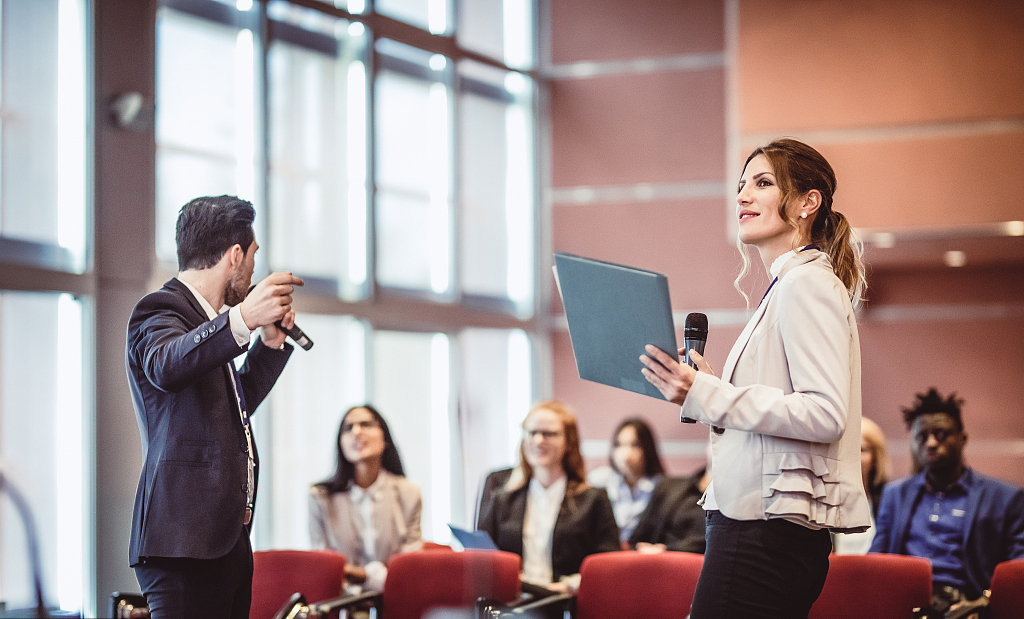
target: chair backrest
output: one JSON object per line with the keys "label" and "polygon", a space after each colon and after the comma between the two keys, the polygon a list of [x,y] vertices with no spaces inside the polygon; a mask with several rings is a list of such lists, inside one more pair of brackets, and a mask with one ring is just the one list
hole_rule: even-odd
{"label": "chair backrest", "polygon": [[989,605],[989,609],[992,619],[1016,619],[1020,617],[1024,606],[1024,559],[1015,559],[998,564],[995,568],[990,588],[991,594]]}
{"label": "chair backrest", "polygon": [[503,603],[512,602],[519,596],[520,557],[513,553],[489,550],[467,550],[462,552],[418,551],[396,555],[390,561],[383,591],[382,614],[388,619],[421,619],[426,612],[434,608],[471,608],[479,597],[489,598]]}
{"label": "chair backrest", "polygon": [[249,619],[271,619],[294,592],[301,592],[309,603],[318,602],[337,597],[342,594],[344,579],[345,556],[337,552],[322,550],[268,550],[254,552],[253,595]]}
{"label": "chair backrest", "polygon": [[809,612],[809,619],[861,619],[868,616],[874,619],[905,619],[912,616],[912,609],[928,607],[930,603],[932,587],[932,575],[931,566],[927,559],[900,555],[880,554],[856,555],[834,555],[830,556],[829,572],[823,590]]}
{"label": "chair backrest", "polygon": [[684,552],[667,552],[656,554],[642,554],[635,551],[620,551],[588,555],[581,565],[581,578],[577,596],[577,619],[598,619],[608,617],[659,619],[677,619],[688,615],[703,562],[703,555]]}

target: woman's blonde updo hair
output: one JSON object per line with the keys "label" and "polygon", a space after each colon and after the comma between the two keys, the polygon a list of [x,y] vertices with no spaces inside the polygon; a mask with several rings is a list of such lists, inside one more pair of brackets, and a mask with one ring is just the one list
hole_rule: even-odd
{"label": "woman's blonde updo hair", "polygon": [[[810,243],[816,244],[830,259],[836,276],[843,282],[855,304],[862,300],[866,284],[862,255],[862,246],[845,216],[833,208],[833,198],[837,184],[835,174],[831,166],[819,152],[810,146],[794,139],[782,138],[756,149],[747,158],[744,168],[758,155],[764,155],[770,163],[781,193],[779,215],[796,229],[796,221],[787,216],[787,208],[791,200],[804,196],[811,190],[817,190],[823,198],[812,223]],[[739,243],[745,266],[735,281],[736,288],[746,297],[739,285],[740,280],[749,272],[749,256]]]}

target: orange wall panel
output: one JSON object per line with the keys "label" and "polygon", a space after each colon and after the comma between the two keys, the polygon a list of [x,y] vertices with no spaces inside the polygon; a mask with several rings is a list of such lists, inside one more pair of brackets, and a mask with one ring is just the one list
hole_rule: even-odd
{"label": "orange wall panel", "polygon": [[[1019,188],[1024,186],[1024,167],[1021,163],[1024,150],[1024,132],[839,143],[812,143],[832,165],[837,175],[836,208],[845,214],[855,227],[906,228],[949,227],[966,224],[1024,219],[1024,203],[1021,199]],[[744,143],[745,151],[751,150],[756,144]]]}
{"label": "orange wall panel", "polygon": [[551,55],[553,63],[568,63],[584,61],[601,61],[715,52],[721,52],[724,47],[724,4],[722,0],[645,0],[635,3],[612,0],[550,0]]}
{"label": "orange wall panel", "polygon": [[1018,0],[900,0],[861,0],[838,2],[831,0],[740,0],[738,47],[739,104],[742,133],[789,132],[812,129],[915,124],[1024,115],[1024,4]]}
{"label": "orange wall panel", "polygon": [[552,187],[590,185],[606,186],[647,182],[669,182],[720,180],[725,169],[725,124],[724,73],[721,69],[695,71],[672,71],[562,80],[551,83]]}
{"label": "orange wall panel", "polygon": [[743,308],[743,299],[732,286],[732,281],[738,271],[741,259],[734,245],[727,240],[725,228],[725,198],[665,202],[657,201],[633,203],[628,205],[614,204],[555,205],[552,210],[552,237],[555,250],[629,265],[662,273],[668,277],[673,306],[677,311],[692,308]]}

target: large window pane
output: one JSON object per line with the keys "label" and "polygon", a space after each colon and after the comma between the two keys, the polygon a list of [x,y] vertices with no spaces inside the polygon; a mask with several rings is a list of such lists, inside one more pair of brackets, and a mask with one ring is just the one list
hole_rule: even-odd
{"label": "large window pane", "polygon": [[157,100],[156,131],[157,149],[156,244],[158,257],[165,261],[176,261],[174,226],[179,209],[192,198],[205,195],[233,194],[252,201],[256,196],[256,133],[255,129],[256,91],[256,44],[252,30],[208,21],[165,8],[158,13],[157,32]]}
{"label": "large window pane", "polygon": [[450,531],[447,527],[453,513],[461,513],[463,507],[461,495],[460,455],[455,447],[458,443],[458,427],[450,397],[450,375],[451,359],[449,339],[446,335],[381,331],[376,333],[373,340],[373,402],[387,421],[401,457],[406,476],[421,488],[423,499],[422,531],[425,539],[445,543],[450,539]]}
{"label": "large window pane", "polygon": [[465,60],[459,65],[460,93],[460,267],[463,292],[468,294],[500,297],[511,299],[520,313],[529,314],[533,300],[535,191],[534,186],[534,146],[532,116],[532,83],[518,73],[503,71]]}
{"label": "large window pane", "polygon": [[[83,591],[91,591],[85,566],[92,564],[85,540],[91,539],[92,511],[84,509],[90,470],[83,436],[86,395],[83,377],[84,360],[83,304],[67,294],[0,292],[0,458],[3,477],[23,494],[34,519],[46,604],[60,606],[63,610],[78,611],[83,608]],[[0,591],[9,608],[35,608],[35,597],[25,523],[11,500],[4,496],[0,504]]]}
{"label": "large window pane", "polygon": [[271,393],[268,408],[265,404],[253,417],[257,444],[261,451],[261,473],[255,535],[257,548],[309,548],[308,497],[310,484],[330,478],[336,463],[336,440],[342,414],[348,407],[366,402],[366,331],[363,323],[349,317],[309,315],[301,316],[303,330],[316,342],[310,351],[296,349]]}
{"label": "large window pane", "polygon": [[484,476],[490,471],[514,465],[518,459],[518,447],[521,436],[521,424],[533,401],[531,348],[528,336],[521,330],[481,329],[467,329],[458,336],[460,379],[459,401],[464,507],[461,524],[474,527],[477,496]]}
{"label": "large window pane", "polygon": [[450,88],[446,85],[451,64],[442,56],[434,55],[389,41],[381,41],[378,47],[382,67],[376,80],[376,181],[377,185],[376,220],[376,261],[378,282],[383,286],[430,291],[439,294],[448,293],[450,286],[451,225],[450,106]]}
{"label": "large window pane", "polygon": [[270,6],[273,41],[269,50],[268,64],[270,111],[270,204],[269,248],[272,268],[299,272],[311,287],[318,283],[349,300],[367,295],[367,76],[365,54],[368,35],[361,24],[331,18],[276,2]]}
{"label": "large window pane", "polygon": [[6,0],[0,4],[0,138],[0,260],[83,273],[86,265],[86,98],[85,11],[84,0]]}
{"label": "large window pane", "polygon": [[445,34],[448,30],[450,7],[449,0],[375,0],[374,5],[378,12],[422,28],[434,34]]}
{"label": "large window pane", "polygon": [[533,11],[533,4],[531,0],[458,0],[458,20],[457,39],[461,46],[503,62],[509,67],[522,69],[529,68],[534,64]]}

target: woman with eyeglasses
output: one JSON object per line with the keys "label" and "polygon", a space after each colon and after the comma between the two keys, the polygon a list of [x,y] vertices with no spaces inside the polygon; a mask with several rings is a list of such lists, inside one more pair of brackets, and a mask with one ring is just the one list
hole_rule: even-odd
{"label": "woman with eyeglasses", "polygon": [[587,482],[576,419],[566,404],[557,400],[546,400],[534,406],[524,420],[519,462],[512,470],[506,483],[481,509],[479,528],[487,532],[499,548],[523,556],[523,582],[560,592],[575,590],[578,585],[580,564],[588,554],[620,550],[619,535],[611,504],[604,490],[592,487]]}
{"label": "woman with eyeglasses", "polygon": [[422,548],[421,522],[422,504],[420,489],[405,477],[399,454],[385,420],[373,406],[367,404],[350,408],[343,416],[337,440],[337,469],[332,477],[311,487],[309,507],[310,519],[310,535],[313,548],[336,550],[346,556],[346,580],[352,585],[364,585],[367,589],[382,590],[387,571],[386,565],[393,555]]}
{"label": "woman with eyeglasses", "polygon": [[745,273],[750,262],[745,246],[755,248],[771,283],[729,355],[719,378],[700,354],[689,352],[700,372],[649,345],[642,374],[669,400],[682,406],[680,416],[711,425],[713,478],[701,501],[707,513],[705,559],[691,609],[691,619],[770,618],[805,618],[825,583],[832,547],[830,532],[860,532],[870,527],[870,510],[860,473],[861,377],[859,342],[854,306],[864,289],[864,271],[857,242],[847,218],[832,207],[837,176],[820,152],[797,140],[779,139],[750,153],[738,183],[735,216]]}

